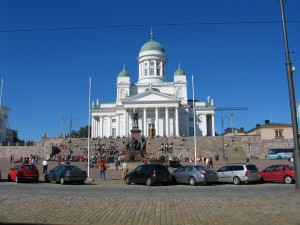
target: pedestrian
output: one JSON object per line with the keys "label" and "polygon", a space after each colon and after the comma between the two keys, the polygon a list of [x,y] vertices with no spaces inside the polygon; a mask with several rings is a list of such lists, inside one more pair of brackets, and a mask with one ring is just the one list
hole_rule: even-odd
{"label": "pedestrian", "polygon": [[105,179],[105,171],[106,169],[104,161],[101,159],[100,158],[99,167],[100,177],[100,181],[104,181]]}
{"label": "pedestrian", "polygon": [[213,161],[211,157],[209,159],[210,167],[213,168]]}
{"label": "pedestrian", "polygon": [[126,179],[125,178],[128,172],[128,165],[125,160],[122,164],[121,169],[122,167],[122,179]]}
{"label": "pedestrian", "polygon": [[43,167],[43,172],[44,174],[47,173],[48,162],[45,158],[42,163]]}
{"label": "pedestrian", "polygon": [[210,161],[209,157],[206,157],[206,167],[210,168]]}
{"label": "pedestrian", "polygon": [[115,155],[114,162],[116,170],[118,170],[119,162],[117,155],[116,157]]}

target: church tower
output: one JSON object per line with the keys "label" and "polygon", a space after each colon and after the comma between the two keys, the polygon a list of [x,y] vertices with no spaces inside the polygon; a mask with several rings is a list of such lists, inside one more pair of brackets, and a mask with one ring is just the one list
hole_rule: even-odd
{"label": "church tower", "polygon": [[151,32],[151,36],[150,41],[146,43],[141,47],[138,59],[139,69],[139,75],[138,84],[154,84],[166,82],[166,71],[165,71],[167,60],[164,47],[159,43],[154,40],[154,36],[152,30]]}

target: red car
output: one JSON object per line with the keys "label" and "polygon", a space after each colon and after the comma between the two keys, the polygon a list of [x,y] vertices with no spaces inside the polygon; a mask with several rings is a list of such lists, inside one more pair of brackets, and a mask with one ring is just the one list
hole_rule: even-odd
{"label": "red car", "polygon": [[259,174],[261,178],[262,181],[266,181],[283,182],[290,184],[294,182],[295,180],[295,175],[294,166],[290,165],[280,164],[282,165],[273,165],[266,168],[263,171],[259,172]]}
{"label": "red car", "polygon": [[32,181],[36,183],[40,182],[39,181],[39,172],[35,165],[29,164],[17,164],[19,165],[15,165],[15,167],[10,169],[9,173],[8,174],[8,181],[14,181],[17,183],[21,182],[22,181]]}

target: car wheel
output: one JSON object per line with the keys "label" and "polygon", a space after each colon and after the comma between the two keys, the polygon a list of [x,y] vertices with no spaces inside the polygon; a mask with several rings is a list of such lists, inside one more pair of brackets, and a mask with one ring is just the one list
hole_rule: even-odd
{"label": "car wheel", "polygon": [[48,177],[49,176],[45,176],[45,181],[46,183],[50,183],[50,181]]}
{"label": "car wheel", "polygon": [[15,181],[16,183],[20,183],[20,179],[18,175],[17,174]]}
{"label": "car wheel", "polygon": [[60,184],[63,185],[66,183],[64,177],[61,177],[60,180]]}
{"label": "car wheel", "polygon": [[171,180],[172,184],[177,184],[177,181],[175,177],[173,175],[172,178],[172,182]]}
{"label": "car wheel", "polygon": [[129,176],[125,177],[125,182],[127,185],[131,184],[129,177],[127,177]]}
{"label": "car wheel", "polygon": [[237,185],[241,184],[241,182],[240,178],[236,176],[236,177],[233,178],[233,182],[236,186]]}
{"label": "car wheel", "polygon": [[293,181],[292,177],[291,176],[287,176],[284,178],[284,182],[287,184],[291,184]]}
{"label": "car wheel", "polygon": [[83,185],[84,183],[84,181],[81,181],[80,184]]}
{"label": "car wheel", "polygon": [[150,177],[149,176],[146,180],[146,185],[148,186],[152,186],[153,184],[152,178]]}
{"label": "car wheel", "polygon": [[8,182],[12,181],[10,176],[9,174],[7,178]]}
{"label": "car wheel", "polygon": [[280,156],[278,156],[277,159],[282,159],[282,157]]}
{"label": "car wheel", "polygon": [[195,177],[190,177],[189,179],[189,183],[190,185],[195,186],[196,185],[196,181]]}

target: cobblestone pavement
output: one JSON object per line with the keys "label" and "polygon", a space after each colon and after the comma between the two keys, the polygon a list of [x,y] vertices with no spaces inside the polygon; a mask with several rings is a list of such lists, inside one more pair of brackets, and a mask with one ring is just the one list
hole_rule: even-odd
{"label": "cobblestone pavement", "polygon": [[[150,187],[143,185],[129,185],[121,184],[121,171],[111,167],[107,171],[107,181],[99,182],[97,168],[91,168],[90,173],[93,181],[83,185],[63,185],[52,183],[48,184],[43,182],[43,174],[39,184],[6,182],[7,169],[12,165],[4,161],[0,161],[0,166],[2,173],[2,179],[0,183],[0,224],[89,224],[103,224],[107,225],[114,224],[122,225],[141,224],[161,225],[218,224],[300,224],[300,195],[293,185],[275,183],[244,185],[218,184],[209,186],[203,185],[194,186],[184,185],[158,186]],[[257,165],[265,166],[271,161],[258,161]],[[84,167],[84,162],[78,165]],[[132,169],[137,165],[131,165]]]}

